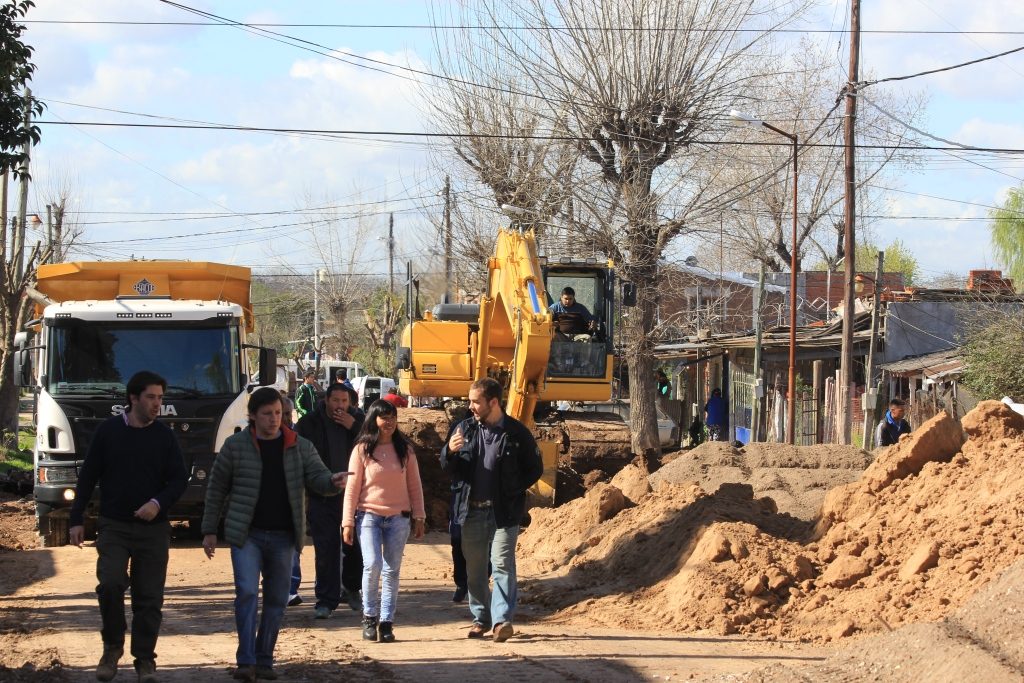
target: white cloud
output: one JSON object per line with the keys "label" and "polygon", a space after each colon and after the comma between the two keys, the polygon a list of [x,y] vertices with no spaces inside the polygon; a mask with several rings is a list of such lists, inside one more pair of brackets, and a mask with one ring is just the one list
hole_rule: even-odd
{"label": "white cloud", "polygon": [[[862,44],[862,63],[866,71],[877,77],[906,75],[949,66],[981,58],[1019,46],[1019,36],[967,34],[971,32],[995,32],[1024,23],[1024,4],[1016,0],[991,0],[981,3],[958,0],[906,0],[899,2],[876,0],[865,5],[862,14],[862,29],[866,31],[943,31],[951,33],[915,34],[865,34]],[[1024,75],[1024,55],[1018,54],[905,82],[902,87],[912,88],[925,86],[940,93],[958,97],[981,97],[994,100],[1016,101]]]}
{"label": "white cloud", "polygon": [[954,135],[957,142],[974,146],[1024,149],[1024,125],[994,122],[977,117],[973,117],[963,123]]}

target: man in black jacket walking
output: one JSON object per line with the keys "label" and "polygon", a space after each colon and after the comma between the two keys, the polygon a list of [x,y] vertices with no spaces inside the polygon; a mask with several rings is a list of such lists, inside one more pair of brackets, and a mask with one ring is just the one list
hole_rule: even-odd
{"label": "man in black jacket walking", "polygon": [[[505,414],[500,404],[502,389],[497,381],[487,378],[472,383],[469,393],[470,409],[474,416],[456,425],[441,453],[441,465],[461,485],[455,493],[451,520],[462,528],[462,550],[466,560],[470,612],[474,621],[467,637],[482,638],[490,629],[495,642],[504,642],[514,633],[513,620],[517,599],[515,549],[526,501],[526,492],[541,476],[543,469],[542,459],[534,437],[522,423]],[[493,592],[488,589],[488,559],[492,565]]]}
{"label": "man in black jacket walking", "polygon": [[98,482],[102,488],[97,542],[97,591],[102,623],[103,653],[95,674],[98,680],[109,681],[116,675],[127,628],[124,606],[125,593],[130,584],[133,615],[131,649],[140,683],[155,681],[155,647],[161,622],[170,538],[167,510],[184,494],[188,476],[179,446],[171,429],[156,420],[160,413],[166,381],[154,372],[142,371],[132,376],[127,384],[128,407],[124,413],[107,419],[95,432],[78,479],[75,498],[70,513],[69,542],[80,547],[84,539],[84,512]]}
{"label": "man in black jacket walking", "polygon": [[[362,609],[359,597],[363,567],[361,553],[357,546],[343,543],[341,537],[341,519],[343,496],[321,497],[310,492],[307,519],[314,546],[316,575],[315,584],[316,603],[314,607],[315,618],[327,619],[345,597],[351,609],[358,611]],[[344,384],[336,383],[328,387],[324,401],[318,405],[315,411],[302,417],[296,425],[297,433],[312,442],[324,463],[332,473],[347,471],[350,454],[363,421],[363,414],[351,405],[351,391]]]}

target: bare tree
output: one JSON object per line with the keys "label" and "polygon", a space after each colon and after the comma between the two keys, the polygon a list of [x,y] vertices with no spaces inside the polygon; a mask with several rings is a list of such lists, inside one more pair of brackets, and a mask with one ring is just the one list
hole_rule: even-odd
{"label": "bare tree", "polygon": [[[749,0],[724,0],[714,3],[689,0],[521,0],[512,3],[479,0],[466,8],[459,25],[479,27],[438,43],[438,51],[454,56],[444,62],[446,98],[437,111],[460,135],[484,133],[466,125],[461,108],[442,106],[466,96],[485,98],[515,107],[516,120],[547,125],[547,138],[569,142],[584,162],[575,165],[570,184],[564,177],[551,176],[547,187],[569,185],[571,200],[547,214],[557,218],[576,242],[605,253],[619,264],[621,274],[637,286],[638,304],[625,323],[632,406],[631,413],[634,453],[648,455],[658,452],[652,352],[655,340],[660,258],[676,237],[709,227],[720,209],[734,201],[740,184],[723,175],[724,161],[713,145],[724,137],[728,110],[749,93],[753,76],[763,74],[764,56],[771,53],[770,32],[804,8],[800,1],[758,4]],[[501,106],[486,109],[503,122],[513,118]],[[541,112],[538,118],[527,118],[520,110]],[[486,184],[488,177],[476,170],[479,179]]]}
{"label": "bare tree", "polygon": [[395,376],[395,355],[397,335],[405,314],[404,305],[400,297],[390,293],[386,288],[380,288],[375,292],[363,313],[370,348],[371,372],[390,377]]}
{"label": "bare tree", "polygon": [[[349,359],[353,350],[359,322],[357,315],[364,305],[368,294],[371,290],[372,274],[378,268],[367,260],[367,246],[375,226],[373,216],[359,214],[343,215],[327,201],[313,202],[308,197],[305,205],[327,207],[304,213],[305,227],[300,230],[302,242],[309,247],[300,252],[300,263],[277,256],[273,257],[293,280],[292,287],[318,303],[319,314],[325,322],[325,328],[321,332],[322,342],[316,352],[333,352],[338,358]],[[307,332],[312,340],[314,324]],[[333,334],[324,334],[327,328],[333,328]]]}
{"label": "bare tree", "polygon": [[[48,261],[50,254],[49,247],[38,242],[30,248],[26,259],[20,249],[25,233],[16,229],[8,230],[6,206],[7,176],[4,172],[2,182],[3,190],[0,194],[0,206],[4,207],[0,212],[0,259],[3,265],[0,275],[0,429],[5,445],[15,445],[18,426],[18,391],[13,374],[15,346],[15,336],[28,319],[33,302],[25,296],[25,291],[34,283],[38,264]],[[23,182],[28,182],[28,174],[23,172],[21,176]],[[15,439],[13,444],[6,443],[11,438]]]}
{"label": "bare tree", "polygon": [[46,243],[52,245],[49,262],[58,263],[66,261],[75,250],[76,244],[84,232],[84,227],[79,219],[79,213],[71,208],[72,203],[82,197],[78,184],[70,172],[64,171],[51,174],[45,188],[37,192],[37,204],[47,207],[47,214],[44,220],[40,217],[47,230]]}
{"label": "bare tree", "polygon": [[[825,49],[804,38],[794,51],[777,60],[751,94],[752,115],[798,135],[800,175],[798,203],[797,266],[814,250],[831,266],[842,257],[845,228],[842,213],[844,191],[841,117],[836,112],[835,84],[841,80],[836,76],[834,59]],[[764,263],[768,271],[789,271],[794,246],[792,242],[792,151],[788,142],[763,130],[747,130],[741,134],[748,145],[734,153],[735,172],[746,177],[762,176],[749,193],[739,198],[726,217],[726,231],[752,260]],[[867,147],[858,156],[858,205],[867,227],[870,217],[885,199],[886,192],[878,188],[878,182],[892,163],[912,164],[917,157],[905,150],[909,125],[922,111],[922,98],[914,94],[896,96],[880,91],[871,93],[872,100],[883,104],[886,115],[876,106],[864,107],[858,118],[859,142]]]}

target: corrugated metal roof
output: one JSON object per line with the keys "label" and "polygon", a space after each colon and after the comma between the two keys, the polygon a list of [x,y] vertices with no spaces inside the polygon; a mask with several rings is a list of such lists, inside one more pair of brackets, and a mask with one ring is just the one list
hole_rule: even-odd
{"label": "corrugated metal roof", "polygon": [[949,349],[907,358],[880,365],[880,369],[894,375],[901,376],[923,374],[927,377],[938,378],[962,372],[963,364],[960,347],[954,347]]}
{"label": "corrugated metal roof", "polygon": [[[655,355],[662,359],[695,355],[698,350],[741,348],[754,348],[756,340],[755,335],[748,333],[735,333],[731,334],[712,335],[704,339],[687,338],[672,342],[657,345],[654,350]],[[798,349],[825,348],[842,346],[842,322],[841,318],[827,325],[801,327],[797,328],[796,341]],[[778,326],[762,332],[762,345],[763,349],[789,347],[789,326]],[[854,318],[854,344],[866,343],[870,338],[870,325],[871,311],[857,312]]]}

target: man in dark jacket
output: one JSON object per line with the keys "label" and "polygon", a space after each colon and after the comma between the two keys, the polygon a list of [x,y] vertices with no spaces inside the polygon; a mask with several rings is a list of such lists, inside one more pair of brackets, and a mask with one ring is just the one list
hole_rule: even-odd
{"label": "man in dark jacket", "polygon": [[133,616],[131,646],[139,681],[155,681],[155,647],[162,618],[162,608],[169,553],[170,533],[167,511],[185,492],[188,476],[180,449],[173,433],[167,425],[156,420],[160,413],[166,381],[154,372],[142,371],[132,376],[127,383],[128,407],[124,413],[110,418],[99,426],[91,442],[80,474],[70,515],[69,542],[81,548],[84,536],[83,515],[97,483],[102,487],[97,542],[97,588],[102,624],[103,653],[95,674],[99,681],[110,681],[116,675],[127,628],[124,607],[125,593],[130,584]]}
{"label": "man in dark jacket", "polygon": [[902,435],[911,433],[911,426],[903,417],[905,413],[905,402],[898,398],[894,398],[890,401],[888,411],[876,427],[875,438],[877,447],[889,446],[897,443]]}
{"label": "man in dark jacket", "polygon": [[[512,623],[517,600],[515,549],[526,501],[526,492],[541,476],[543,469],[542,459],[534,437],[522,423],[505,414],[500,404],[502,389],[497,381],[487,378],[472,383],[469,393],[470,409],[473,415],[455,426],[441,453],[441,465],[461,485],[455,493],[451,520],[462,528],[462,550],[466,560],[470,611],[474,621],[467,637],[480,639],[493,628],[493,640],[504,643],[514,632]],[[492,564],[493,592],[488,588],[488,559]]]}
{"label": "man in dark jacket", "polygon": [[[327,619],[344,598],[351,609],[358,611],[362,609],[359,599],[363,567],[359,547],[342,543],[341,537],[341,517],[343,496],[323,497],[310,493],[307,518],[314,546],[316,575],[315,582],[316,603],[314,607],[315,618]],[[336,383],[328,387],[324,401],[318,405],[315,411],[301,418],[296,426],[297,433],[312,442],[324,463],[332,473],[347,471],[350,454],[363,421],[363,415],[351,405],[351,392],[344,384]]]}

